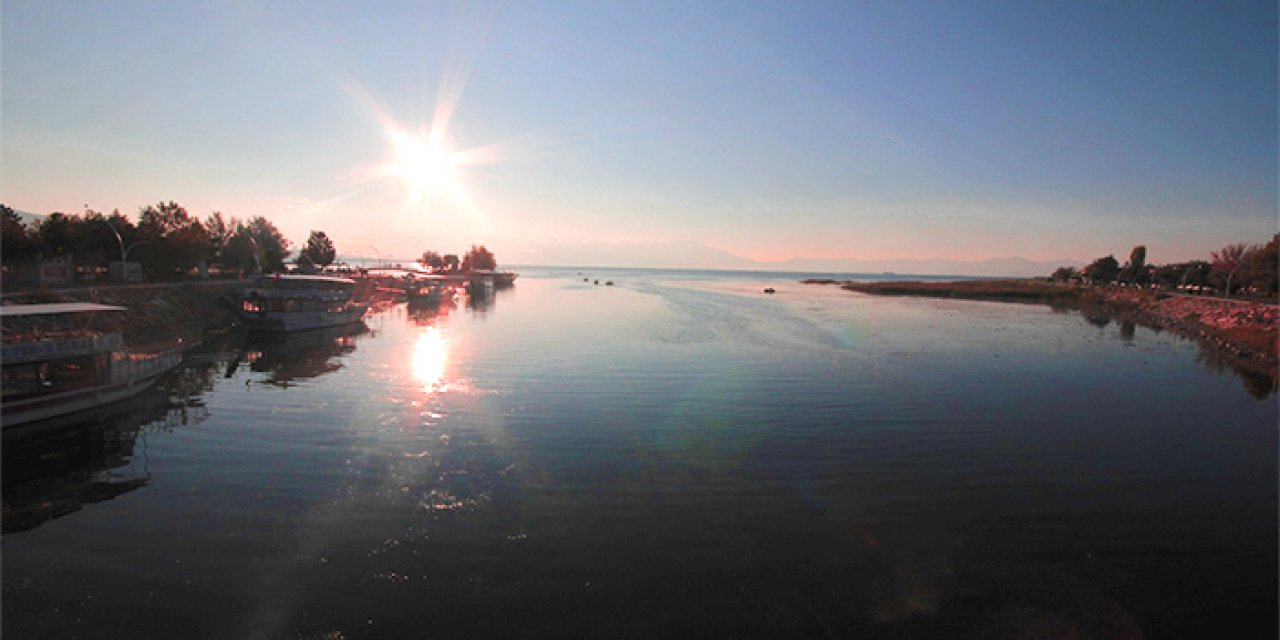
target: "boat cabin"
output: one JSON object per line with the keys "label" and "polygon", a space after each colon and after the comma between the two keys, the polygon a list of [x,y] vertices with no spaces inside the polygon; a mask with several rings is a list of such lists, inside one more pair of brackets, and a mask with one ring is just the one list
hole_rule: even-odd
{"label": "boat cabin", "polygon": [[113,360],[123,348],[122,334],[91,328],[95,320],[103,314],[113,316],[127,310],[123,307],[88,303],[0,305],[0,358],[3,375],[0,390],[0,398],[6,403],[103,385],[111,381]]}

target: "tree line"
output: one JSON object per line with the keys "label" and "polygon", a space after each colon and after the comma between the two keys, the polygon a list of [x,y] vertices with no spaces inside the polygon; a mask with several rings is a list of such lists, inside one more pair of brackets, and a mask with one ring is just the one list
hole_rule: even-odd
{"label": "tree line", "polygon": [[457,254],[446,254],[442,255],[433,250],[426,250],[416,262],[435,272],[449,273],[458,272],[468,273],[474,271],[496,270],[497,264],[494,254],[483,245],[472,245],[470,249],[460,260]]}
{"label": "tree line", "polygon": [[1212,252],[1208,260],[1197,260],[1159,265],[1146,263],[1146,246],[1138,245],[1131,250],[1128,261],[1122,264],[1113,255],[1101,256],[1079,270],[1070,267],[1059,267],[1051,276],[1054,280],[1093,283],[1189,289],[1200,291],[1208,289],[1221,292],[1225,296],[1242,293],[1267,297],[1277,297],[1280,277],[1280,233],[1276,233],[1267,244],[1234,243]]}
{"label": "tree line", "polygon": [[[167,279],[189,273],[202,263],[229,274],[281,272],[292,253],[291,244],[273,223],[260,215],[243,220],[214,211],[202,221],[173,200],[140,208],[136,224],[117,209],[108,214],[86,208],[82,214],[52,213],[32,225],[26,224],[14,209],[0,203],[1,260],[7,275],[40,261],[67,260],[80,272],[95,272],[108,266],[109,262],[126,260],[139,262],[149,279]],[[312,231],[294,262],[301,267],[326,267],[336,259],[336,247],[323,231]]]}

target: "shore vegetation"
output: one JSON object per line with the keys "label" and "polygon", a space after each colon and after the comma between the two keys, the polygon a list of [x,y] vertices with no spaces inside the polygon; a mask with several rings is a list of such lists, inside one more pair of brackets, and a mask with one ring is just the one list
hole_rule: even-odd
{"label": "shore vegetation", "polygon": [[[13,209],[1,203],[3,282],[7,285],[39,285],[41,280],[39,273],[41,263],[58,262],[69,266],[76,282],[105,281],[111,262],[138,262],[148,281],[173,281],[200,274],[230,276],[283,271],[291,253],[292,244],[270,220],[259,215],[243,220],[214,211],[202,220],[174,200],[141,207],[134,219],[117,209],[108,214],[87,208],[81,213],[54,212],[29,224]],[[337,250],[323,231],[313,231],[299,258],[299,263],[321,267],[333,263]]]}

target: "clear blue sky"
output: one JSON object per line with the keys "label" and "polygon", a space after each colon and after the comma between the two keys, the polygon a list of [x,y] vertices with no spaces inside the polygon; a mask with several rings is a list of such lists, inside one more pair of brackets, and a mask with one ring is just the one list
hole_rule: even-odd
{"label": "clear blue sky", "polygon": [[626,240],[695,240],[751,258],[825,257],[1090,258],[1147,244],[1152,262],[1201,257],[1231,241],[1263,242],[1277,231],[1277,3],[1076,2],[932,3],[704,2],[638,3],[65,2],[7,0],[3,5],[0,201],[28,212],[124,209],[175,199],[195,214],[266,215],[298,243],[310,229],[326,229],[343,252],[411,256],[426,248],[457,250],[477,241],[514,256],[534,244]]}

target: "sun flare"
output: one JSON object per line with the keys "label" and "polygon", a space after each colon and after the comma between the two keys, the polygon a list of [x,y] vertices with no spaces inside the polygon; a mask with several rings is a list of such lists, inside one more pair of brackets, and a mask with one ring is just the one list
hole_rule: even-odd
{"label": "sun flare", "polygon": [[428,133],[417,135],[399,130],[394,130],[388,133],[392,144],[393,159],[387,168],[387,173],[401,180],[406,192],[408,202],[420,203],[444,196],[460,200],[462,189],[458,169],[461,157],[449,147],[442,137]]}

